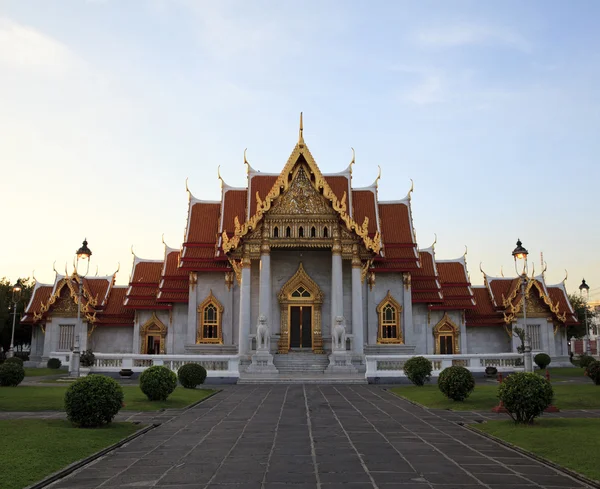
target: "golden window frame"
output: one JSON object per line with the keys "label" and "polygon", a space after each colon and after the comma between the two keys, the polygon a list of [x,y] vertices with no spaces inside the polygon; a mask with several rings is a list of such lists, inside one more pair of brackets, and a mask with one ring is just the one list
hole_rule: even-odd
{"label": "golden window frame", "polygon": [[433,330],[434,340],[434,354],[440,354],[440,336],[453,336],[453,354],[460,354],[460,329],[449,317],[448,313],[445,313],[441,320],[436,325]]}
{"label": "golden window frame", "polygon": [[[402,329],[401,313],[403,309],[401,304],[392,296],[390,290],[388,290],[387,294],[383,300],[377,306],[376,310],[378,317],[378,332],[377,343],[385,344],[389,343],[398,344],[404,344]],[[387,327],[396,327],[396,333],[395,337],[388,337],[384,334]],[[391,309],[393,310],[394,316],[394,320],[390,321],[385,318],[385,313]]]}
{"label": "golden window frame", "polygon": [[[196,344],[223,344],[222,329],[222,318],[224,307],[213,294],[212,289],[206,299],[198,306],[197,310],[198,316],[197,327]],[[217,333],[216,337],[205,337],[204,335],[205,327],[217,327]],[[209,321],[206,317],[206,312],[209,307],[214,308],[216,315],[216,319]]]}
{"label": "golden window frame", "polygon": [[154,336],[158,333],[160,336],[160,350],[159,354],[166,354],[165,345],[165,341],[167,333],[167,328],[163,322],[156,316],[156,312],[153,312],[151,318],[146,321],[140,328],[140,336],[141,340],[140,349],[140,354],[145,354],[147,344],[148,336]]}

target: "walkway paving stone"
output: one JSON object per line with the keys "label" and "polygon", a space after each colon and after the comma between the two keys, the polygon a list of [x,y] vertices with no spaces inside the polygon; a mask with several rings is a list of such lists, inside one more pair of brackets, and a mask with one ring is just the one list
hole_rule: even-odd
{"label": "walkway paving stone", "polygon": [[130,488],[191,489],[393,489],[460,489],[583,488],[588,486],[560,472],[463,428],[456,423],[474,417],[423,409],[397,397],[378,386],[358,385],[312,385],[253,385],[231,386],[193,408],[173,415],[166,423],[52,485],[54,489]]}

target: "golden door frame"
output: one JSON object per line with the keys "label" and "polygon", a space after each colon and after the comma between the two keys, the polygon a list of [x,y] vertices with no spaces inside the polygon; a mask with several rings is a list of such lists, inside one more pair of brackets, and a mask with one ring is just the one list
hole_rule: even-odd
{"label": "golden door frame", "polygon": [[165,354],[165,340],[167,333],[167,328],[161,320],[157,317],[155,312],[153,312],[151,318],[146,321],[140,328],[140,336],[141,340],[140,345],[140,353],[144,354],[146,348],[148,336],[152,335],[153,336],[160,335],[160,354]]}
{"label": "golden door frame", "polygon": [[436,324],[433,330],[434,340],[434,354],[440,354],[440,336],[452,336],[453,350],[454,348],[453,354],[460,354],[460,329],[449,317],[448,313],[445,313],[441,320]]}
{"label": "golden door frame", "polygon": [[[312,349],[314,353],[324,353],[323,346],[321,322],[321,312],[323,301],[323,293],[315,281],[310,278],[304,269],[302,263],[300,263],[298,270],[284,285],[278,295],[280,306],[280,337],[278,347],[278,353],[288,353],[290,348],[290,340],[291,316],[290,311],[292,306],[312,306],[312,311],[311,325]],[[292,295],[302,286],[308,293],[308,296],[304,294],[297,296]]]}

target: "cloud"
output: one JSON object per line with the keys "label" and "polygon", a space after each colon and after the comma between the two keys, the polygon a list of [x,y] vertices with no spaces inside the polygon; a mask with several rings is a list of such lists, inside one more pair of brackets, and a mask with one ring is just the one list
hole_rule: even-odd
{"label": "cloud", "polygon": [[426,105],[441,102],[443,99],[443,87],[441,77],[437,75],[426,75],[421,83],[411,90],[406,95],[406,99],[411,102],[420,105]]}
{"label": "cloud", "polygon": [[76,58],[65,45],[45,35],[31,27],[23,25],[4,17],[0,17],[0,65],[4,64],[11,68],[19,68],[32,69],[50,75],[63,75],[77,62]]}
{"label": "cloud", "polygon": [[414,37],[416,42],[422,46],[436,48],[450,48],[471,45],[504,45],[525,52],[531,52],[532,48],[531,43],[525,38],[519,34],[507,28],[465,23],[460,24],[425,28],[416,32]]}

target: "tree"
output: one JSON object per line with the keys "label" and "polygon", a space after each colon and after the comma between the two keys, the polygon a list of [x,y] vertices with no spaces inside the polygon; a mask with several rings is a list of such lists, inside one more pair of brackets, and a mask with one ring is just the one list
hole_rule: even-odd
{"label": "tree", "polygon": [[579,294],[569,294],[568,297],[578,319],[579,323],[578,325],[570,325],[567,329],[568,338],[574,337],[581,338],[587,334],[586,325],[586,309],[587,311],[587,325],[591,324],[593,318],[595,318],[597,314],[589,305],[584,297]]}
{"label": "tree", "polygon": [[[5,277],[0,280],[0,345],[6,353],[10,347],[13,318],[13,314],[12,291],[14,284]],[[16,350],[18,346],[29,345],[31,340],[31,325],[20,325],[20,319],[30,300],[33,289],[34,281],[28,278],[20,279],[22,287],[21,297],[16,306],[17,313],[14,342]]]}

